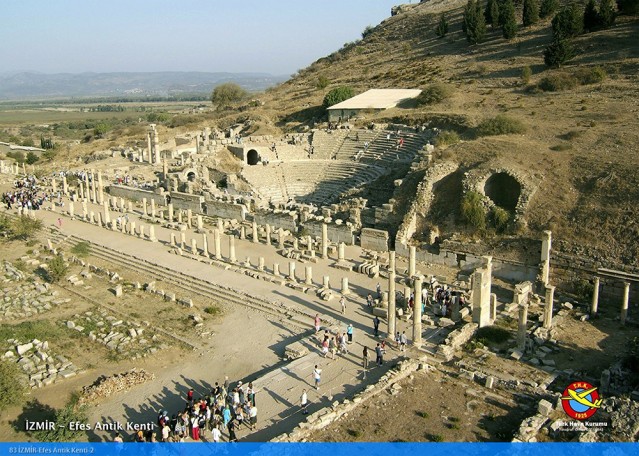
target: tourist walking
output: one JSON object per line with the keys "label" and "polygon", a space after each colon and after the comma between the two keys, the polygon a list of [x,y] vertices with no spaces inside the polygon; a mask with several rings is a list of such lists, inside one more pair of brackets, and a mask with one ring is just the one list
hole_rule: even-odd
{"label": "tourist walking", "polygon": [[319,387],[321,379],[321,374],[322,370],[317,366],[319,365],[315,365],[312,375],[313,375],[316,390],[319,390]]}
{"label": "tourist walking", "polygon": [[318,313],[315,317],[314,320],[314,325],[315,331],[317,334],[320,330],[321,324],[321,320]]}
{"label": "tourist walking", "polygon": [[377,337],[379,336],[379,327],[380,321],[378,317],[379,316],[375,316],[373,320],[374,330],[374,336]]}
{"label": "tourist walking", "polygon": [[376,353],[376,363],[379,367],[380,366],[383,364],[383,350],[379,343],[378,342],[375,349]]}
{"label": "tourist walking", "polygon": [[353,325],[351,324],[349,324],[347,328],[348,343],[351,344],[353,340],[353,330],[354,332]]}
{"label": "tourist walking", "polygon": [[221,434],[221,433],[218,426],[216,425],[215,425],[212,430],[212,438],[213,442],[217,443],[220,442]]}
{"label": "tourist walking", "polygon": [[364,372],[364,379],[366,375],[366,371],[368,367],[368,349],[365,345],[363,348],[362,356],[362,360]]}
{"label": "tourist walking", "polygon": [[341,308],[341,312],[344,316],[346,309],[346,300],[344,296],[342,296],[339,302],[340,302]]}
{"label": "tourist walking", "polygon": [[306,389],[304,389],[302,394],[301,397],[301,404],[302,412],[304,415],[308,414],[308,409],[307,411],[308,405],[308,397]]}
{"label": "tourist walking", "polygon": [[400,351],[405,351],[405,349],[407,342],[407,337],[405,333],[405,331],[403,331],[400,337]]}

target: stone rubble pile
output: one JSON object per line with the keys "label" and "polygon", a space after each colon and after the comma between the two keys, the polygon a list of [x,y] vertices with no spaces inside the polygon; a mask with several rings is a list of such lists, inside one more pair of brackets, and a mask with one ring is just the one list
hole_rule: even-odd
{"label": "stone rubble pile", "polygon": [[81,395],[78,401],[79,405],[98,403],[101,399],[107,398],[116,393],[130,389],[132,387],[146,382],[155,379],[155,375],[144,370],[133,369],[129,371],[111,376],[102,376],[92,385],[83,387]]}
{"label": "stone rubble pile", "polygon": [[49,348],[49,343],[46,341],[43,342],[36,339],[24,344],[15,339],[10,339],[6,341],[14,348],[5,352],[3,359],[15,362],[28,377],[28,383],[31,388],[39,388],[75,376],[78,372],[78,368],[63,356],[54,354]]}
{"label": "stone rubble pile", "polygon": [[90,340],[104,345],[109,349],[119,353],[128,358],[135,359],[153,354],[167,347],[157,334],[151,334],[138,322],[125,321],[109,314],[106,310],[101,309],[74,315],[73,320],[66,321],[66,326],[88,336]]}
{"label": "stone rubble pile", "polygon": [[[26,318],[49,311],[55,306],[71,301],[68,299],[56,298],[58,292],[49,289],[49,285],[36,282],[26,282],[21,284],[17,284],[13,283],[11,287],[6,287],[0,290],[0,321]],[[24,281],[25,274],[17,269],[11,263],[5,262],[4,283]]]}

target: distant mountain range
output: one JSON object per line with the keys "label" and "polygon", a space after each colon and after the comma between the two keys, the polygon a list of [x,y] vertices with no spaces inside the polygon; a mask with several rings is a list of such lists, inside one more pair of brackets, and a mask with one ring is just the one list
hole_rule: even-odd
{"label": "distant mountain range", "polygon": [[266,73],[184,72],[157,72],[85,73],[73,74],[69,73],[51,74],[32,72],[0,72],[0,100],[16,100],[50,98],[90,97],[149,96],[173,96],[183,94],[210,93],[216,85],[227,82],[235,82],[250,91],[260,91],[288,79],[288,76],[276,76]]}

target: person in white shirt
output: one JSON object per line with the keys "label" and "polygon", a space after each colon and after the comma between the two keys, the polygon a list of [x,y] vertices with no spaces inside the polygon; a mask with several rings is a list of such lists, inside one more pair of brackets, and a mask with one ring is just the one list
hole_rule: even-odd
{"label": "person in white shirt", "polygon": [[212,440],[217,443],[220,442],[221,435],[221,431],[219,429],[217,425],[212,429]]}
{"label": "person in white shirt", "polygon": [[305,390],[303,390],[303,392],[301,396],[301,401],[302,413],[304,414],[308,414],[308,409],[307,411],[308,404],[308,400],[307,391]]}

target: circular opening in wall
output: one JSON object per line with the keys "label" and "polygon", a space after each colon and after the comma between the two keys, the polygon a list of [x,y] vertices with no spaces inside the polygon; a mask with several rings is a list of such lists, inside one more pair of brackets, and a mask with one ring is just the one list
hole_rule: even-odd
{"label": "circular opening in wall", "polygon": [[196,177],[195,172],[190,172],[187,174],[187,178],[189,182],[191,182],[195,181]]}
{"label": "circular opening in wall", "polygon": [[509,211],[514,212],[518,203],[521,192],[521,185],[515,178],[508,174],[503,172],[494,174],[488,178],[485,184],[484,189],[485,194],[497,205]]}
{"label": "circular opening in wall", "polygon": [[259,155],[257,151],[253,149],[252,149],[248,151],[247,156],[247,161],[248,165],[256,165],[258,164],[260,159]]}

